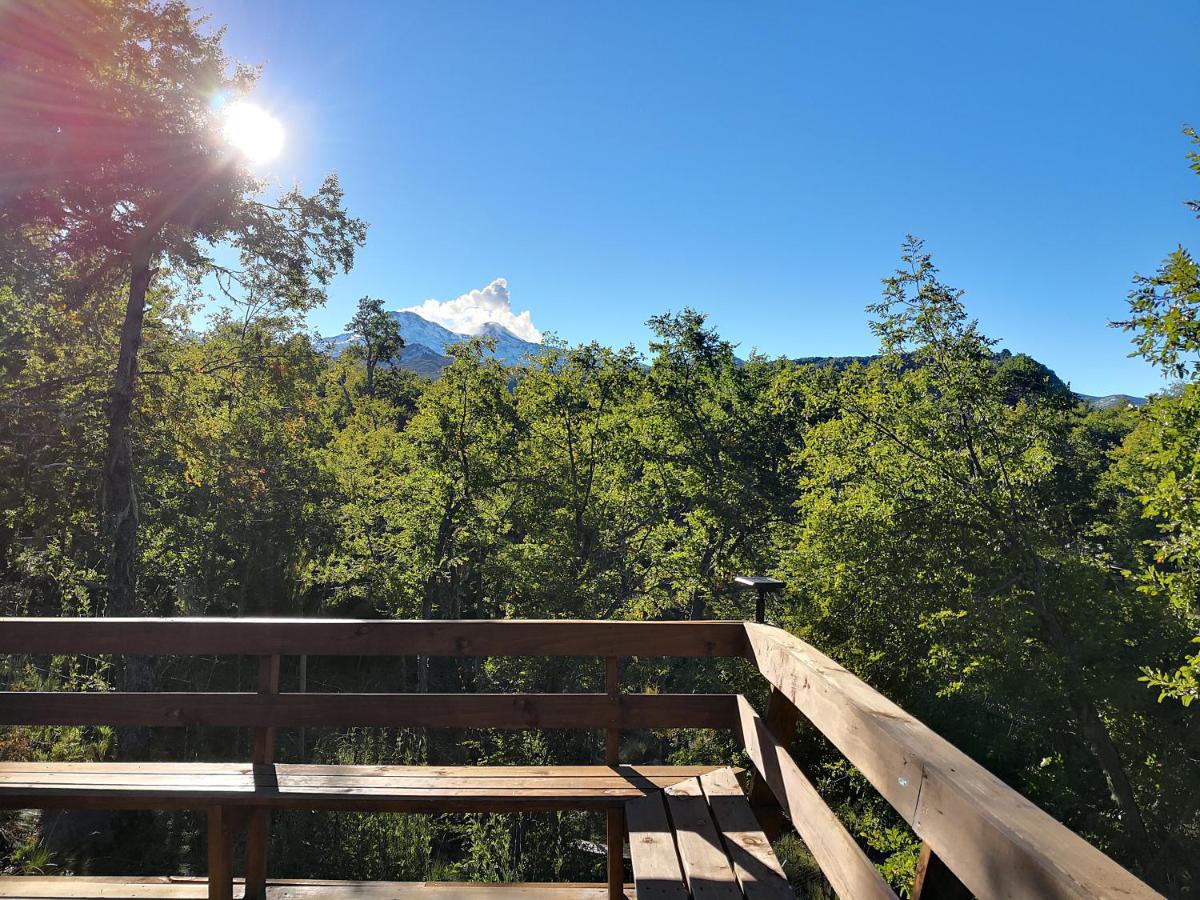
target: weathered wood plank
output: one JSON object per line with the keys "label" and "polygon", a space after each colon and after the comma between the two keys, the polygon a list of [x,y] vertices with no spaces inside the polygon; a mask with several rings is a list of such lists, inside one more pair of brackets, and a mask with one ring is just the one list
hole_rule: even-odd
{"label": "weathered wood plank", "polygon": [[728,900],[742,896],[739,884],[703,792],[697,779],[689,779],[666,789],[664,795],[685,879],[691,894],[695,900]]}
{"label": "weathered wood plank", "polygon": [[[643,765],[614,767],[590,765],[538,766],[416,766],[373,764],[350,765],[328,764],[273,764],[272,771],[283,775],[356,776],[408,777],[420,779],[455,777],[492,780],[506,778],[586,778],[590,780],[607,777],[624,779],[631,772],[646,777],[675,777],[679,780],[713,771],[714,766],[694,765]],[[0,763],[0,776],[10,774],[70,774],[78,772],[179,774],[189,777],[194,774],[247,774],[263,770],[250,763],[236,762],[59,762],[11,761]]]}
{"label": "weathered wood plank", "polygon": [[[267,895],[272,900],[339,900],[346,897],[355,900],[605,900],[608,891],[604,885],[572,883],[538,884],[523,883],[501,884],[475,884],[436,882],[359,882],[291,879],[276,879],[269,882]],[[190,877],[20,876],[0,876],[0,898],[21,898],[27,900],[200,900],[207,897],[207,879]],[[234,880],[234,898],[243,897],[241,884]]]}
{"label": "weathered wood plank", "polygon": [[970,891],[981,897],[1093,898],[1097,897],[1152,898],[1161,895],[1029,801],[920,722],[819,651],[776,627],[746,624],[750,656],[770,683],[787,695],[903,817]]}
{"label": "weathered wood plank", "polygon": [[[53,773],[42,775],[0,775],[0,789],[29,785],[48,788],[126,788],[150,791],[158,790],[206,788],[214,790],[253,790],[257,781],[264,789],[295,790],[317,787],[333,790],[360,788],[375,788],[381,790],[404,790],[435,787],[439,790],[517,790],[524,787],[561,791],[580,789],[626,789],[632,780],[618,775],[589,777],[585,776],[552,778],[512,776],[485,778],[452,776],[392,776],[387,774],[363,776],[293,774],[280,769],[273,772],[265,769],[257,778],[254,774],[230,775],[215,773],[187,778],[176,775],[141,774]],[[665,786],[679,779],[677,775],[636,779],[636,783]],[[607,772],[608,768],[598,767],[598,771]]]}
{"label": "weathered wood plank", "polygon": [[364,726],[527,728],[731,728],[736,720],[735,695],[694,695],[630,694],[612,698],[602,694],[332,694],[166,693],[106,693],[0,692],[0,725],[102,725],[275,727]]}
{"label": "weathered wood plank", "polygon": [[[792,739],[799,717],[799,711],[786,695],[773,687],[768,701],[766,724],[771,733],[790,753],[792,748]],[[782,811],[770,788],[756,771],[751,777],[750,802],[766,835],[771,839],[777,838],[782,828]]]}
{"label": "weathered wood plank", "polygon": [[763,721],[744,698],[739,698],[741,713],[741,738],[757,772],[762,775],[832,886],[841,898],[896,898],[874,866]]}
{"label": "weathered wood plank", "polygon": [[657,792],[629,802],[625,806],[635,887],[638,900],[688,900],[688,891],[681,867],[673,833],[661,793]]}
{"label": "weathered wood plank", "polygon": [[442,656],[662,656],[683,657],[742,656],[746,652],[745,635],[741,622],[659,622],[559,620],[362,620],[259,618],[0,618],[0,654],[34,654],[261,655],[415,655]]}
{"label": "weathered wood plank", "polygon": [[697,779],[706,798],[714,820],[722,838],[743,894],[752,900],[795,900],[795,895],[775,854],[732,770],[728,768],[720,768]]}
{"label": "weathered wood plank", "polygon": [[[310,772],[321,767],[304,766],[302,774],[293,774],[289,765],[259,766],[248,772],[195,772],[154,778],[153,764],[141,764],[143,771],[106,774],[95,769],[75,774],[68,769],[71,764],[58,764],[53,772],[0,773],[0,807],[148,809],[171,809],[218,805],[231,809],[317,809],[422,811],[517,811],[583,809],[620,809],[625,802],[708,770],[704,767],[590,767],[591,775],[579,773],[589,767],[571,767],[575,774],[561,778],[541,774],[546,768],[490,767],[482,774],[472,767],[441,767],[438,774],[412,775],[419,767],[395,767],[405,774],[391,777],[385,767],[363,767],[364,771],[384,774],[357,776],[340,774],[326,778]],[[337,767],[343,772],[354,767]]]}

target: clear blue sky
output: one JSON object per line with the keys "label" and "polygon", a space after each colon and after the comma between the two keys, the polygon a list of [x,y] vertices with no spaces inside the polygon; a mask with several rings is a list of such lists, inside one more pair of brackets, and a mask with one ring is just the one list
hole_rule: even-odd
{"label": "clear blue sky", "polygon": [[285,122],[289,143],[272,176],[310,188],[330,169],[341,174],[350,210],[371,223],[367,247],[312,321],[324,334],[339,332],[362,293],[385,297],[390,308],[450,299],[504,276],[515,308],[568,340],[644,345],[649,315],[691,304],[742,348],[793,356],[872,352],[863,306],[875,299],[906,231],[926,238],[948,281],[967,290],[967,301],[987,332],[1040,359],[1084,393],[1149,392],[1161,384],[1154,370],[1127,357],[1128,337],[1104,324],[1122,315],[1131,272],[1151,270],[1179,241],[1200,249],[1200,226],[1181,203],[1200,191],[1185,162],[1184,122],[1200,123],[1200,4],[1190,0],[1144,2],[967,3],[463,2],[252,2],[197,0],[230,30],[225,45],[235,57],[266,66],[256,98]]}

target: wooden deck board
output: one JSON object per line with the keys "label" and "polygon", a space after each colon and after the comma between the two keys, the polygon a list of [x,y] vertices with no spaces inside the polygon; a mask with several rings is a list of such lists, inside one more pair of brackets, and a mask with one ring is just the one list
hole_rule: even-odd
{"label": "wooden deck board", "polygon": [[699,777],[698,781],[705,794],[715,823],[722,837],[740,887],[744,895],[752,900],[787,900],[795,897],[784,872],[743,791],[731,769],[723,768]]}
{"label": "wooden deck board", "polygon": [[692,896],[698,900],[735,900],[743,895],[706,800],[697,778],[691,778],[665,789],[665,797],[685,878]]}
{"label": "wooden deck board", "polygon": [[687,900],[688,894],[662,794],[657,792],[627,803],[625,809],[629,837],[630,853],[638,898],[642,900]]}

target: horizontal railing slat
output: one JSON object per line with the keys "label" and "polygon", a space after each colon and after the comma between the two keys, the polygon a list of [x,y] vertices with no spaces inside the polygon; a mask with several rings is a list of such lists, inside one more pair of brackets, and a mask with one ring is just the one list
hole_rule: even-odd
{"label": "horizontal railing slat", "polygon": [[745,633],[740,622],[713,621],[663,622],[555,620],[324,620],[269,618],[0,618],[0,654],[260,655],[413,655],[471,657],[502,656],[629,656],[732,657],[746,655]]}
{"label": "horizontal railing slat", "polygon": [[961,881],[978,897],[1102,898],[1158,898],[1159,894],[892,702],[813,647],[777,627],[747,623],[750,656],[770,683],[788,697],[903,817]]}
{"label": "horizontal railing slat", "polygon": [[732,728],[737,721],[736,695],[627,694],[614,698],[604,694],[288,694],[270,695],[241,693],[107,693],[0,692],[0,725],[222,726],[235,727],[343,727],[348,726],[532,728]]}

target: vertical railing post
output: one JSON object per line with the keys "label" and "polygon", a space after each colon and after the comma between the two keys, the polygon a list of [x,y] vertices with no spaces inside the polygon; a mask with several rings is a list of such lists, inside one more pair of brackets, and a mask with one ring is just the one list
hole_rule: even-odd
{"label": "vertical railing post", "polygon": [[[620,686],[619,681],[619,657],[609,656],[606,660],[605,690],[610,700],[615,704],[619,703]],[[608,728],[606,734],[606,765],[615,767],[619,765],[619,752],[620,730],[616,728]]]}
{"label": "vertical railing post", "polygon": [[910,900],[971,900],[973,894],[933,851],[928,843],[923,843],[916,869]]}
{"label": "vertical railing post", "polygon": [[[271,812],[267,807],[252,810],[248,826],[245,865],[245,900],[264,900],[266,893],[266,873],[270,834]],[[258,693],[265,695],[279,695],[280,655],[259,656]],[[255,729],[252,761],[255,766],[273,764],[275,756],[276,732],[275,727],[260,727]]]}
{"label": "vertical railing post", "polygon": [[[299,658],[299,680],[298,689],[299,693],[303,694],[307,692],[307,655],[301,655]],[[298,749],[300,762],[306,761],[306,731],[302,726],[298,733]]]}
{"label": "vertical railing post", "polygon": [[[607,876],[610,900],[618,900],[624,896],[624,873],[623,850],[625,827],[624,809],[619,807],[608,810],[607,818]],[[619,704],[620,688],[619,657],[610,656],[606,658],[605,688],[614,708]],[[616,768],[619,764],[620,729],[611,726],[606,732],[606,765]]]}
{"label": "vertical railing post", "polygon": [[[767,728],[780,744],[790,752],[794,733],[801,713],[784,693],[773,688],[769,699],[765,721]],[[773,841],[778,837],[782,828],[783,814],[779,802],[764,779],[756,771],[752,777],[750,792],[750,802],[767,837]]]}
{"label": "vertical railing post", "polygon": [[232,900],[233,877],[232,868],[232,817],[230,808],[216,806],[208,808],[208,900]]}

